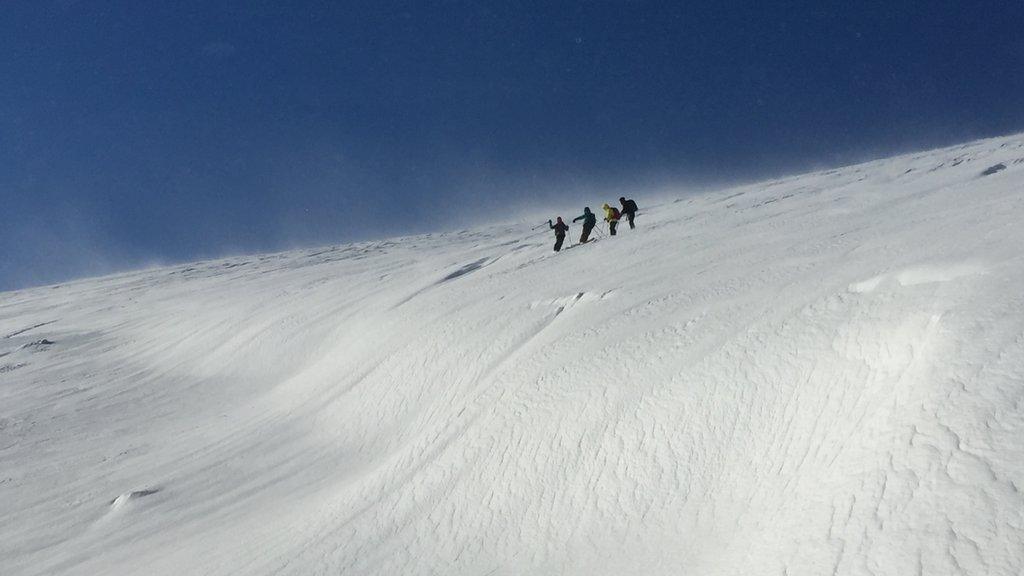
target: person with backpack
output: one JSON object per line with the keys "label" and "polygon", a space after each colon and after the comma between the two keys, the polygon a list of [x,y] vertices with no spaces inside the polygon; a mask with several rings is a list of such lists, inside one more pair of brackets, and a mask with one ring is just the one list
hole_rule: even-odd
{"label": "person with backpack", "polygon": [[580,239],[580,244],[585,243],[589,240],[589,236],[591,232],[596,225],[596,216],[590,211],[589,207],[584,207],[584,214],[577,217],[572,222],[576,222],[583,219],[583,227]]}
{"label": "person with backpack", "polygon": [[556,240],[554,246],[554,251],[559,253],[569,228],[563,221],[561,217],[557,217],[557,223],[552,224],[551,220],[548,220],[549,228],[554,230]]}
{"label": "person with backpack", "polygon": [[625,197],[620,197],[619,201],[622,207],[621,214],[627,217],[628,222],[631,230],[635,228],[634,221],[635,216],[638,210],[637,206],[634,200],[630,199],[627,200]]}
{"label": "person with backpack", "polygon": [[609,233],[612,237],[616,235],[616,227],[620,218],[620,214],[618,209],[609,205],[606,202],[602,207],[605,212],[605,216],[604,220],[608,223],[609,229]]}

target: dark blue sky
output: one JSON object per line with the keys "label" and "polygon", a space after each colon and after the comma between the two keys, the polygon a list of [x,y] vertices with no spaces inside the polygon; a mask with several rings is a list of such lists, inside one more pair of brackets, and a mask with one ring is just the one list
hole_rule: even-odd
{"label": "dark blue sky", "polygon": [[423,231],[500,218],[511,208],[557,201],[560,190],[577,195],[622,186],[635,190],[668,182],[722,182],[840,163],[1024,129],[1024,1],[764,2],[406,2],[26,1],[4,2],[0,25],[0,194],[2,205],[0,290],[145,264]]}

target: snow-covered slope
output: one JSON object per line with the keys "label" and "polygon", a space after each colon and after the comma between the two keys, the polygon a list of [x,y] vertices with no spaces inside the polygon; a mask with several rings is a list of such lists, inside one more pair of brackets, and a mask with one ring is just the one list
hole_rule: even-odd
{"label": "snow-covered slope", "polygon": [[644,212],[635,229],[554,255],[549,232],[525,224],[149,270],[0,295],[0,574],[893,574],[1020,574],[1024,562],[1024,136],[1014,136],[659,203],[637,195]]}

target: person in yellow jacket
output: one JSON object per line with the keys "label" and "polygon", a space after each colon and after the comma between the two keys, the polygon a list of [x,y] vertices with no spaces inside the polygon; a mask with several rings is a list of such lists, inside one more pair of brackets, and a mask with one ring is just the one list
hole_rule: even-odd
{"label": "person in yellow jacket", "polygon": [[609,234],[612,236],[616,235],[616,228],[620,217],[620,213],[618,209],[609,205],[606,202],[602,207],[605,212],[605,216],[604,220],[609,224]]}

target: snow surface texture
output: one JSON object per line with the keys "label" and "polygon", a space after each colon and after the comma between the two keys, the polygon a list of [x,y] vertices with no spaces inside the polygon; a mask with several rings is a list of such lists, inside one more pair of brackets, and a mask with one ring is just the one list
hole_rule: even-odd
{"label": "snow surface texture", "polygon": [[642,196],[638,228],[554,255],[549,230],[531,231],[529,224],[200,263],[0,294],[0,570],[1,574],[789,574],[1021,574],[1024,556],[1024,136],[1014,136],[653,204]]}

